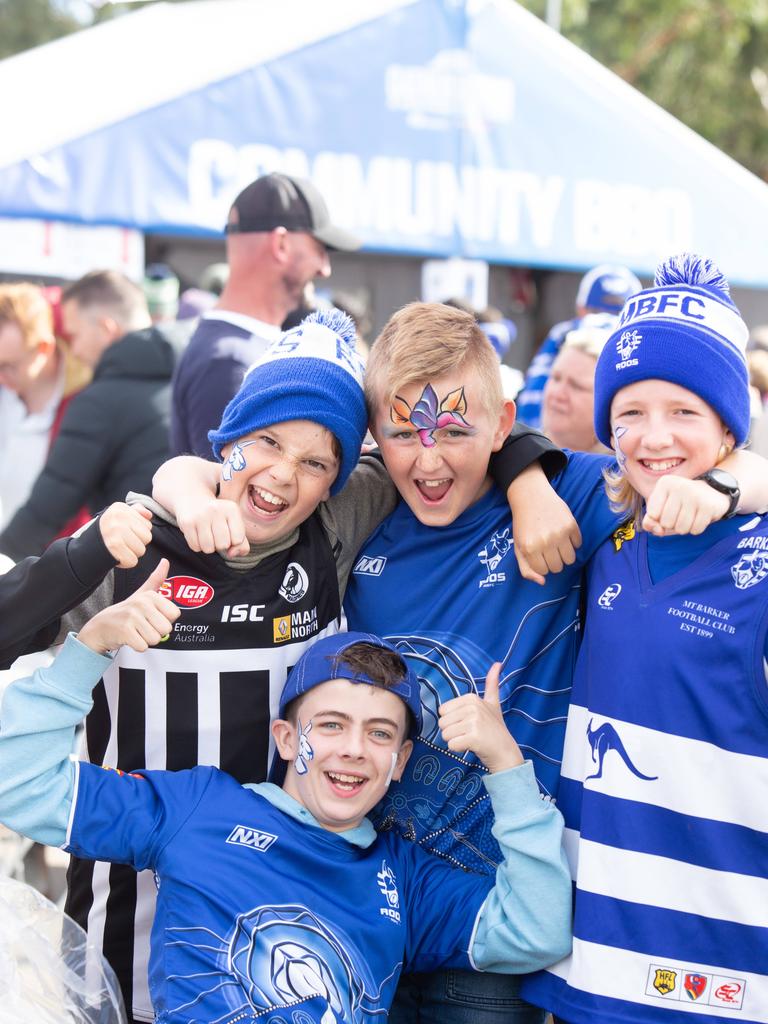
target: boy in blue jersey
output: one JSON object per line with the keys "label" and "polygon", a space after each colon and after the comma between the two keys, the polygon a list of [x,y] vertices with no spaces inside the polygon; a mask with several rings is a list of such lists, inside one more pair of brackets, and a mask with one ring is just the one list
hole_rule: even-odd
{"label": "boy in blue jersey", "polygon": [[109,652],[125,641],[140,647],[160,642],[178,617],[178,609],[157,591],[169,566],[164,559],[138,593],[100,613],[69,639],[53,665],[9,686],[4,698],[0,736],[0,819],[18,831],[86,856],[153,870],[158,888],[157,914],[153,925],[150,982],[156,1022],[179,1024],[207,1021],[325,1024],[370,1024],[385,1017],[404,961],[413,966],[454,965],[478,971],[524,971],[550,964],[570,948],[570,882],[561,848],[562,819],[551,803],[540,798],[531,769],[504,725],[498,698],[498,666],[489,675],[484,699],[469,694],[443,706],[441,735],[451,750],[471,749],[485,762],[503,858],[494,880],[462,873],[394,835],[377,835],[365,815],[402,771],[421,720],[420,686],[393,647],[370,634],[336,634],[317,641],[300,659],[286,682],[272,728],[284,782],[242,785],[216,768],[124,773],[70,758],[76,726],[92,704],[91,690],[104,671]]}
{"label": "boy in blue jersey", "polygon": [[[768,834],[764,795],[768,781],[768,515],[740,515],[738,483],[722,469],[724,453],[745,442],[749,428],[748,374],[744,355],[748,331],[729,295],[727,283],[712,262],[686,253],[658,267],[655,285],[631,299],[598,361],[595,385],[595,432],[616,450],[618,469],[608,477],[608,495],[629,519],[597,553],[589,569],[585,636],[575,673],[558,799],[565,816],[575,889],[574,952],[565,961],[523,983],[525,995],[569,1024],[742,1021],[746,1024],[768,1023]],[[727,506],[725,517],[688,537],[657,537],[639,529],[640,518],[659,480],[683,490],[707,479]]]}

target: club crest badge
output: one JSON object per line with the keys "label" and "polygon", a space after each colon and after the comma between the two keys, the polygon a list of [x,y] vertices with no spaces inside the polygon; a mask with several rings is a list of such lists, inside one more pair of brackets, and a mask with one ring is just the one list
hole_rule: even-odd
{"label": "club crest badge", "polygon": [[750,588],[758,584],[768,576],[768,551],[758,549],[747,551],[742,554],[738,562],[731,567],[731,572],[736,588],[744,590]]}
{"label": "club crest badge", "polygon": [[662,995],[667,995],[673,992],[676,988],[677,972],[669,969],[661,968],[656,968],[653,983],[653,987]]}
{"label": "club crest badge", "polygon": [[704,993],[707,987],[708,979],[705,975],[690,973],[684,975],[683,989],[690,1000],[698,1000]]}

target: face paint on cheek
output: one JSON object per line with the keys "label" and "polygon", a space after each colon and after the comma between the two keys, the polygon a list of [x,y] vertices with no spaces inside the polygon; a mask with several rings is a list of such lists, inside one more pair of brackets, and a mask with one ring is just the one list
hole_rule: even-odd
{"label": "face paint on cheek", "polygon": [[308,762],[314,759],[314,751],[309,741],[308,736],[312,728],[312,721],[310,720],[305,730],[299,718],[298,723],[297,737],[298,741],[298,751],[294,763],[294,767],[298,775],[305,775],[308,770]]}
{"label": "face paint on cheek", "polygon": [[243,453],[243,449],[256,442],[252,440],[240,443],[235,441],[229,456],[223,464],[221,473],[223,481],[231,481],[233,472],[239,472],[246,468],[246,461]]}
{"label": "face paint on cheek", "polygon": [[628,432],[629,428],[622,426],[614,427],[613,433],[617,463],[621,472],[626,475],[626,469],[627,457],[621,446],[621,440]]}
{"label": "face paint on cheek", "polygon": [[411,408],[408,402],[400,396],[396,396],[390,408],[390,420],[400,426],[408,426],[415,429],[423,446],[430,448],[435,446],[434,431],[452,425],[459,425],[469,429],[472,425],[465,420],[464,415],[468,409],[463,386],[453,390],[440,402],[431,384],[427,384],[415,405]]}
{"label": "face paint on cheek", "polygon": [[391,758],[391,765],[387,776],[385,784],[388,788],[391,783],[393,776],[394,771],[397,764],[398,753],[392,751]]}

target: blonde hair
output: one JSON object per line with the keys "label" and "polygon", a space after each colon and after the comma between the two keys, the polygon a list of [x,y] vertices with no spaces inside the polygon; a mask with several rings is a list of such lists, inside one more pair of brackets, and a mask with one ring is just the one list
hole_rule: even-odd
{"label": "blonde hair", "polygon": [[50,304],[42,291],[36,286],[26,283],[0,285],[0,327],[12,322],[20,328],[26,348],[33,348],[42,340],[54,341],[53,315]]}
{"label": "blonde hair", "polygon": [[570,331],[566,335],[561,349],[572,349],[583,352],[596,360],[598,359],[606,343],[618,322],[618,317],[605,314],[589,314],[583,317],[578,327]]}
{"label": "blonde hair", "polygon": [[440,303],[415,302],[405,306],[390,317],[374,344],[367,362],[364,386],[369,415],[373,420],[379,400],[391,403],[401,389],[411,384],[423,383],[464,367],[476,370],[480,379],[480,390],[484,406],[491,415],[498,416],[504,403],[498,357],[488,339],[471,314]]}

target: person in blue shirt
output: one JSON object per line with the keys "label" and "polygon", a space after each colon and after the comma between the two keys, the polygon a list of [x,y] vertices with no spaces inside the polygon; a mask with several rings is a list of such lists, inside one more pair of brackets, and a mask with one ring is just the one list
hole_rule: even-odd
{"label": "person in blue shirt", "polygon": [[[522,985],[525,996],[569,1024],[649,1024],[740,1021],[761,1024],[768,1021],[768,834],[764,795],[768,781],[768,515],[740,514],[737,482],[722,467],[725,454],[746,441],[749,428],[749,394],[745,350],[748,333],[720,271],[708,260],[685,253],[658,267],[655,284],[630,300],[598,361],[595,385],[595,430],[602,441],[615,449],[618,466],[607,478],[608,494],[627,521],[598,551],[589,567],[585,635],[576,669],[568,719],[558,801],[565,817],[575,893],[573,955]],[[691,536],[660,537],[641,529],[643,512],[660,482],[682,494],[705,479],[720,493],[726,515],[713,523],[691,521]]]}
{"label": "person in blue shirt", "polygon": [[585,316],[598,313],[617,315],[628,298],[640,290],[642,286],[638,278],[627,268],[620,265],[602,264],[593,268],[581,279],[575,302],[575,318],[555,324],[537,351],[526,373],[523,389],[517,397],[517,413],[520,421],[534,427],[541,427],[543,394],[553,366],[568,333],[581,327]]}
{"label": "person in blue shirt", "polygon": [[403,770],[422,720],[418,681],[393,647],[371,634],[337,634],[320,639],[298,660],[283,689],[272,730],[276,752],[271,783],[243,784],[216,768],[126,773],[71,758],[76,726],[92,705],[91,692],[115,648],[125,641],[140,648],[161,642],[180,613],[159,591],[169,567],[164,558],[139,592],[101,612],[69,639],[53,665],[11,685],[4,696],[0,734],[0,820],[15,830],[83,856],[152,869],[159,890],[150,957],[150,985],[157,1022],[179,1024],[206,1021],[324,1024],[372,1024],[386,1017],[403,963],[418,969],[454,964],[473,971],[527,971],[561,958],[570,947],[570,882],[562,848],[562,818],[551,803],[540,798],[531,767],[504,726],[498,695],[498,665],[489,674],[484,698],[469,694],[443,706],[440,727],[449,749],[475,751],[489,769],[485,784],[496,814],[495,834],[504,855],[494,879],[467,874],[391,834],[377,835],[366,814]]}

